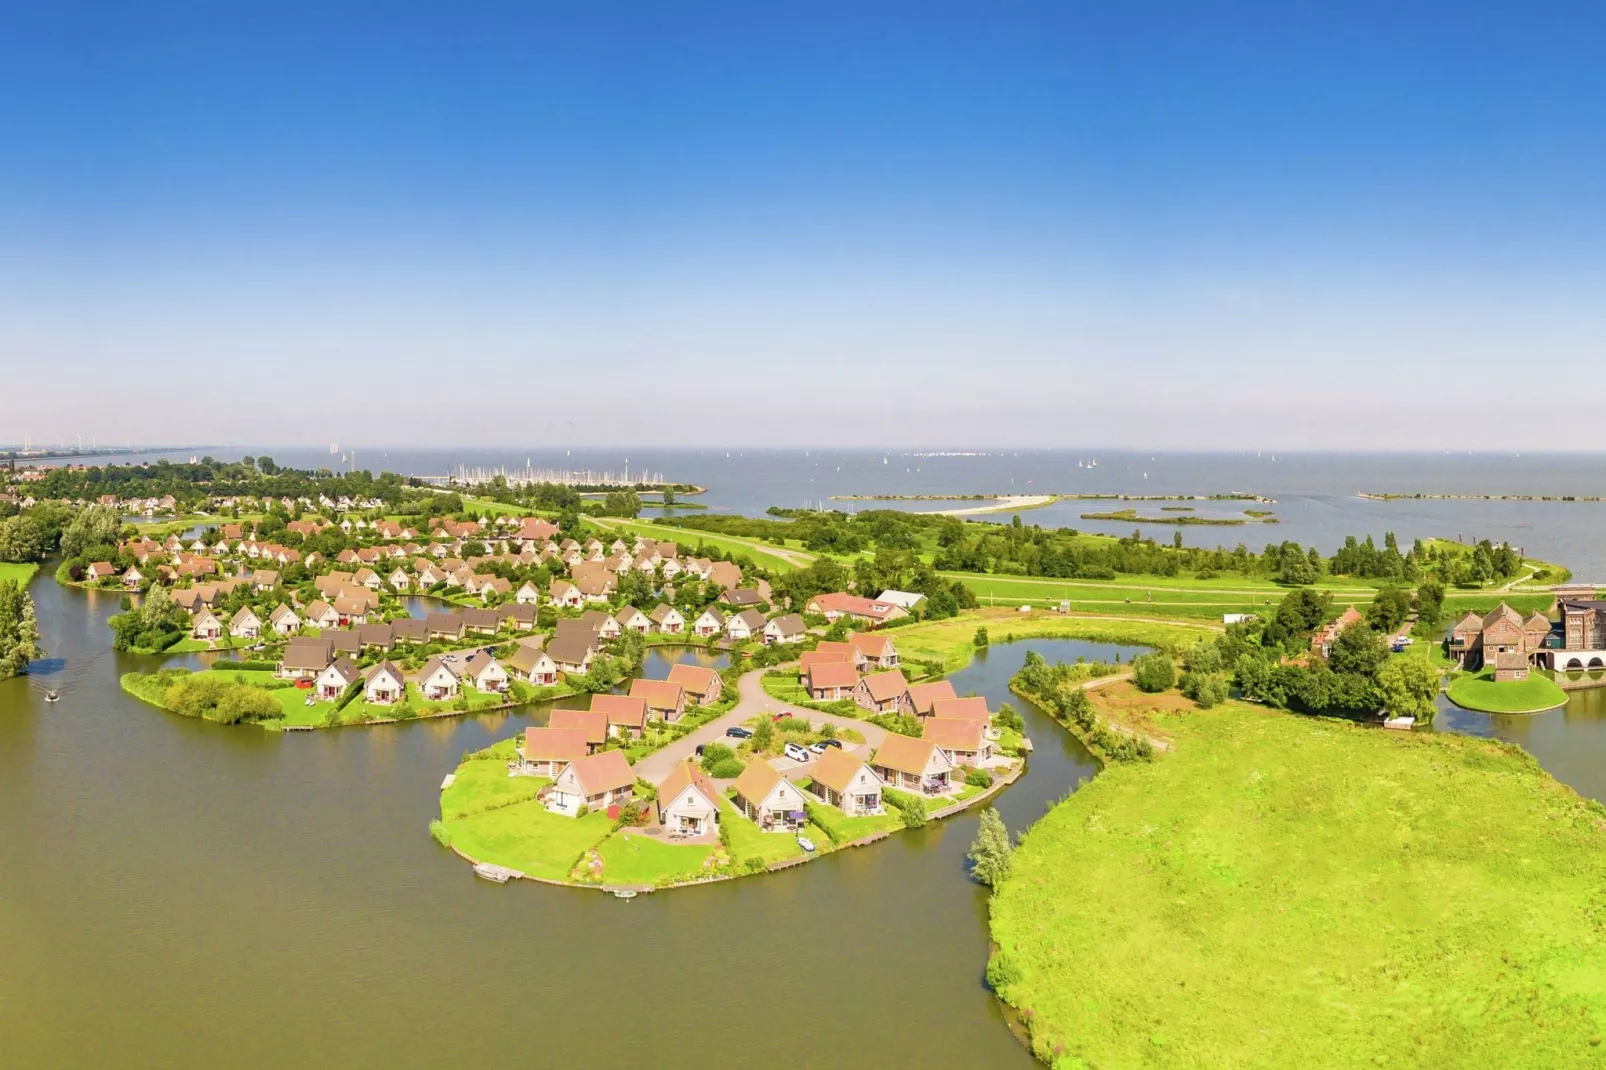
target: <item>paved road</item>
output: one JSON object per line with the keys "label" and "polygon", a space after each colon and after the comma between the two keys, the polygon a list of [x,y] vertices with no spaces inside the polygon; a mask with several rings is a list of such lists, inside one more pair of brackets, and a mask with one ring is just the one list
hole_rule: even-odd
{"label": "paved road", "polygon": [[862,735],[871,749],[878,748],[887,736],[886,730],[863,721],[796,706],[773,698],[763,691],[761,678],[766,669],[756,669],[743,675],[738,682],[738,703],[731,711],[643,759],[635,767],[638,776],[656,785],[680,761],[695,754],[697,746],[723,739],[726,730],[760,714],[787,713],[807,720],[817,725],[828,721],[839,728],[850,728]]}

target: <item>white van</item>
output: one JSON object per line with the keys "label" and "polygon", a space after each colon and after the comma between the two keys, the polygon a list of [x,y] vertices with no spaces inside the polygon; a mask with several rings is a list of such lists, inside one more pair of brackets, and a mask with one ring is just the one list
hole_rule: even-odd
{"label": "white van", "polygon": [[810,758],[808,751],[796,743],[789,742],[784,745],[783,750],[785,756],[799,762],[807,762]]}

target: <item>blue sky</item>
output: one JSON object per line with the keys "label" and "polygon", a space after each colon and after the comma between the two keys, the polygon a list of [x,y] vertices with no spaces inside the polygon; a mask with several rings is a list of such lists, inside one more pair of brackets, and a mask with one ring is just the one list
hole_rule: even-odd
{"label": "blue sky", "polygon": [[1090,445],[1175,448],[1534,447],[1606,448],[1595,426],[1551,426],[1511,400],[1541,401],[1549,368],[1572,368],[1578,390],[1606,384],[1606,86],[1597,51],[1606,23],[1600,4],[641,3],[546,5],[38,5],[0,9],[0,441],[96,435],[102,440],[551,445],[657,444]]}

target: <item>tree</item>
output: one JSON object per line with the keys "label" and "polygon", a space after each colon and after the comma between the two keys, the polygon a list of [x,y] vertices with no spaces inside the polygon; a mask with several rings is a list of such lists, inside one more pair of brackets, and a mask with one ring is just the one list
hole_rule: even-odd
{"label": "tree", "polygon": [[979,882],[990,887],[996,887],[1007,877],[1011,867],[1013,847],[1007,830],[998,811],[993,807],[988,807],[982,812],[977,836],[967,856],[972,863],[972,875]]}
{"label": "tree", "polygon": [[1384,633],[1391,633],[1404,623],[1410,612],[1410,597],[1406,591],[1399,588],[1389,587],[1381,590],[1366,611],[1367,621],[1374,630]]}
{"label": "tree", "polygon": [[1148,693],[1156,693],[1167,690],[1175,681],[1174,666],[1170,655],[1163,653],[1152,653],[1140,656],[1133,661],[1134,684],[1141,690]]}
{"label": "tree", "polygon": [[1439,672],[1425,659],[1413,657],[1396,657],[1389,660],[1376,674],[1376,684],[1385,708],[1395,717],[1414,717],[1419,722],[1431,722],[1436,711],[1435,700],[1439,690]]}
{"label": "tree", "polygon": [[1225,678],[1218,673],[1186,672],[1181,676],[1180,689],[1185,697],[1192,699],[1202,708],[1211,708],[1227,698],[1228,688]]}
{"label": "tree", "polygon": [[42,656],[33,601],[15,580],[0,581],[0,680],[24,673],[29,662]]}
{"label": "tree", "polygon": [[984,648],[988,647],[990,643],[988,629],[984,626],[979,626],[976,630],[973,637],[973,646],[976,648]]}
{"label": "tree", "polygon": [[773,726],[770,718],[764,717],[755,728],[751,740],[752,749],[756,755],[766,753],[773,742]]}
{"label": "tree", "polygon": [[602,510],[603,515],[634,518],[639,515],[642,505],[639,494],[634,489],[622,489],[609,492],[605,497]]}
{"label": "tree", "polygon": [[1389,652],[1381,635],[1369,628],[1357,624],[1343,629],[1332,642],[1328,658],[1329,665],[1334,672],[1341,675],[1353,675],[1371,679],[1389,657]]}
{"label": "tree", "polygon": [[1420,622],[1429,626],[1437,624],[1442,617],[1444,594],[1444,587],[1437,579],[1430,577],[1423,580],[1416,593],[1416,609]]}

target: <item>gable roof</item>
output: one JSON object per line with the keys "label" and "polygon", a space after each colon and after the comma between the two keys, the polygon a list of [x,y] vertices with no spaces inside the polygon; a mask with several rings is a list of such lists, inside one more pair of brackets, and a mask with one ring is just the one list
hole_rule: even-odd
{"label": "gable roof", "polygon": [[631,727],[644,727],[646,718],[646,703],[642,698],[634,696],[606,694],[592,694],[590,707],[591,711],[605,714],[610,725],[616,724]]}
{"label": "gable roof", "polygon": [[976,751],[981,748],[987,722],[971,719],[957,719],[941,717],[926,718],[922,725],[922,739],[934,743],[945,750],[954,751]]}
{"label": "gable roof", "polygon": [[895,699],[908,690],[908,683],[902,672],[897,669],[864,676],[861,681],[865,686],[870,697],[875,701],[880,702]]}
{"label": "gable roof", "polygon": [[806,629],[805,622],[801,616],[795,613],[782,615],[768,622],[766,630],[772,629],[782,635],[801,635]]}
{"label": "gable roof", "polygon": [[843,748],[826,748],[825,752],[817,758],[810,770],[810,776],[815,780],[840,793],[846,792],[861,769],[865,768],[866,762]]}
{"label": "gable roof", "polygon": [[586,757],[588,742],[585,729],[579,728],[528,727],[525,731],[523,742],[523,755],[526,761],[552,760],[570,762]]}
{"label": "gable roof", "polygon": [[667,680],[682,687],[690,695],[699,696],[706,695],[719,677],[718,672],[711,667],[682,663],[677,663],[671,667]]}
{"label": "gable roof", "polygon": [[586,796],[591,796],[635,785],[635,773],[622,750],[610,750],[575,759],[569,763],[568,770],[573,772]]}
{"label": "gable roof", "polygon": [[459,678],[460,674],[453,664],[446,662],[439,655],[430,657],[419,671],[418,678],[420,682],[427,681],[438,669],[445,669],[453,679]]}
{"label": "gable roof", "polygon": [[315,638],[292,638],[287,644],[281,663],[285,669],[298,670],[315,669],[320,671],[328,665],[332,657],[332,643],[328,638],[319,637]]}
{"label": "gable roof", "polygon": [[584,663],[589,655],[594,652],[593,640],[589,635],[557,634],[548,645],[548,653],[557,663],[579,665]]}
{"label": "gable roof", "polygon": [[866,657],[880,658],[896,651],[890,638],[884,635],[873,635],[861,633],[851,633],[848,638],[848,643],[863,653]]}
{"label": "gable roof", "polygon": [[548,728],[570,728],[582,731],[588,744],[600,744],[606,741],[607,737],[608,722],[606,714],[600,711],[557,708],[550,712]]}
{"label": "gable roof", "polygon": [[670,709],[679,705],[684,692],[680,684],[664,680],[652,680],[641,678],[632,679],[629,697],[642,699],[649,709]]}
{"label": "gable roof", "polygon": [[851,688],[857,685],[860,678],[856,668],[851,662],[829,660],[814,663],[805,670],[812,688]]}
{"label": "gable roof", "polygon": [[658,798],[661,806],[673,802],[675,798],[689,787],[695,788],[713,808],[718,808],[718,794],[711,781],[698,765],[690,760],[684,760],[676,764],[658,785]]}
{"label": "gable roof", "polygon": [[753,803],[761,803],[782,780],[780,773],[764,759],[758,758],[749,763],[733,785],[741,796]]}
{"label": "gable roof", "polygon": [[958,697],[950,681],[942,680],[934,682],[912,685],[908,689],[916,715],[924,716],[931,715],[933,704],[939,701],[957,699]]}
{"label": "gable roof", "polygon": [[889,734],[876,753],[873,761],[874,765],[913,775],[923,775],[937,747],[932,741],[896,734]]}
{"label": "gable roof", "polygon": [[405,678],[402,670],[389,661],[385,660],[371,667],[363,672],[363,677],[366,683],[372,684],[375,678],[383,674],[390,676],[399,686],[405,686]]}
{"label": "gable roof", "polygon": [[985,698],[973,696],[962,698],[938,700],[932,704],[932,716],[937,718],[971,720],[989,723],[991,718]]}

